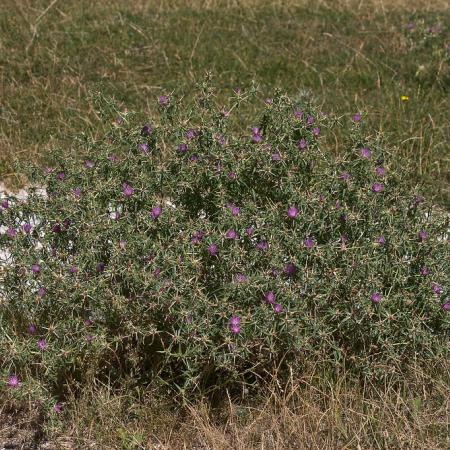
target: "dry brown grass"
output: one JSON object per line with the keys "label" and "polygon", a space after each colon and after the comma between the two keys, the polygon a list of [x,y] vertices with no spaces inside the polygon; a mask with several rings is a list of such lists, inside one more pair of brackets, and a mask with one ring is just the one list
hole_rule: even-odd
{"label": "dry brown grass", "polygon": [[[55,422],[48,427],[48,439],[41,440],[41,448],[58,449],[89,448],[103,450],[128,449],[158,449],[162,450],[193,449],[229,450],[340,449],[445,449],[450,447],[450,399],[448,395],[450,371],[448,360],[425,371],[416,367],[405,373],[402,381],[390,379],[383,384],[360,383],[347,373],[326,377],[313,373],[298,379],[291,378],[290,382],[281,386],[275,379],[258,398],[231,399],[226,395],[212,403],[200,402],[180,408],[161,403],[149,392],[136,396],[128,392],[114,393],[106,386],[96,386],[72,403],[67,405],[63,423]],[[22,414],[19,418],[22,424],[21,436],[30,436],[30,426],[36,433],[36,422]],[[0,425],[0,444],[5,441],[6,427],[14,436],[14,423],[9,421],[3,431]]]}

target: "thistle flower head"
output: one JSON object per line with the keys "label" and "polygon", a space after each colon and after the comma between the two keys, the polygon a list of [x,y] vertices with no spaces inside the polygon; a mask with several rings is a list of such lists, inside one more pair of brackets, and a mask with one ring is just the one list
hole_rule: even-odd
{"label": "thistle flower head", "polygon": [[378,292],[374,292],[371,296],[371,301],[374,303],[379,303],[381,301],[382,297],[380,293]]}
{"label": "thistle flower head", "polygon": [[154,207],[153,207],[150,214],[152,219],[155,220],[161,215],[162,211],[162,207],[160,206],[156,206]]}
{"label": "thistle flower head", "polygon": [[134,193],[135,192],[133,187],[127,183],[123,183],[123,195],[127,198],[131,197]]}
{"label": "thistle flower head", "polygon": [[290,206],[288,209],[287,214],[289,218],[295,218],[298,214],[298,209],[294,206]]}
{"label": "thistle flower head", "polygon": [[276,297],[274,292],[273,291],[269,291],[264,294],[264,299],[267,303],[272,304],[276,303],[275,302]]}

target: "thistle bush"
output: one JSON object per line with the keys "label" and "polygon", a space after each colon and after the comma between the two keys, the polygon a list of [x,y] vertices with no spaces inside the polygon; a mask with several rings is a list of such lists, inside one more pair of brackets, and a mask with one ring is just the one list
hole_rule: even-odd
{"label": "thistle bush", "polygon": [[[110,100],[97,96],[99,112],[113,124],[104,137],[95,140],[82,135],[76,143],[87,157],[81,160],[69,152],[55,152],[54,168],[29,167],[28,176],[32,183],[27,200],[3,199],[1,209],[1,248],[5,258],[1,274],[0,343],[1,389],[16,395],[62,400],[69,387],[81,387],[91,379],[103,379],[117,386],[126,381],[142,385],[157,381],[186,396],[205,388],[254,386],[275,368],[299,370],[311,361],[338,367],[345,363],[364,376],[373,376],[415,360],[425,361],[446,355],[449,326],[447,215],[408,187],[394,168],[391,152],[380,136],[366,137],[365,118],[360,115],[338,118],[321,113],[312,103],[291,99],[279,92],[263,103],[261,115],[244,123],[246,103],[260,101],[255,86],[244,93],[237,89],[221,107],[210,84],[206,79],[188,106],[171,95],[158,98],[160,115],[142,123],[136,114],[122,111]],[[333,132],[340,127],[347,140],[339,143],[338,155],[334,155]]]}

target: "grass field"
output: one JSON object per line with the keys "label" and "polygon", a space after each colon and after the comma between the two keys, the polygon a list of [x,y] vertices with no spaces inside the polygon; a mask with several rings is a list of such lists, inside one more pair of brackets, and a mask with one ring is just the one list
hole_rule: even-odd
{"label": "grass field", "polygon": [[[53,148],[61,147],[70,153],[72,137],[81,132],[99,134],[103,128],[89,95],[98,90],[116,98],[125,108],[137,110],[150,117],[156,109],[156,96],[176,90],[188,94],[194,83],[208,70],[213,71],[215,82],[224,93],[255,80],[268,98],[277,86],[292,96],[309,92],[324,111],[349,116],[360,111],[373,134],[382,133],[398,156],[397,165],[403,169],[445,208],[450,204],[449,175],[450,99],[450,3],[446,0],[320,0],[312,2],[301,0],[187,0],[129,1],[1,0],[0,11],[0,180],[13,189],[26,182],[16,167],[16,161],[51,161]],[[64,423],[48,424],[51,439],[48,448],[205,449],[390,448],[445,449],[450,445],[449,364],[445,361],[439,366],[405,375],[404,382],[387,385],[382,389],[360,384],[341,373],[324,380],[314,373],[303,380],[293,380],[288,387],[270,386],[265,397],[238,404],[228,400],[211,412],[206,405],[192,405],[182,412],[154,401],[151,393],[111,393],[106,386],[96,386],[66,414]],[[0,438],[28,442],[41,440],[39,418],[27,410],[19,412],[0,405]],[[339,144],[328,142],[329,151],[339,151]]]}

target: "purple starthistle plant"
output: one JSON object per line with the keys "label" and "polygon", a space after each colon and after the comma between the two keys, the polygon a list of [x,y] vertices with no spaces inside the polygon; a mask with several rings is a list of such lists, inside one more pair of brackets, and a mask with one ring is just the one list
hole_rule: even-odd
{"label": "purple starthistle plant", "polygon": [[77,188],[75,188],[72,192],[74,196],[77,200],[81,198],[81,190],[78,186]]}
{"label": "purple starthistle plant", "polygon": [[423,276],[428,276],[430,273],[430,271],[428,267],[424,266],[423,265],[420,269],[420,274]]}
{"label": "purple starthistle plant", "polygon": [[420,230],[418,234],[418,238],[420,242],[424,242],[427,238],[428,236],[426,231],[422,230]]}
{"label": "purple starthistle plant", "polygon": [[127,183],[123,183],[123,195],[127,198],[131,197],[134,193],[135,191],[133,187]]}
{"label": "purple starthistle plant", "polygon": [[91,160],[85,160],[84,164],[86,168],[90,168],[89,169],[94,167],[95,165],[95,163]]}
{"label": "purple starthistle plant", "polygon": [[46,289],[44,287],[40,287],[37,292],[38,296],[42,298],[43,297],[46,295]]}
{"label": "purple starthistle plant", "polygon": [[382,297],[382,295],[378,292],[374,292],[371,296],[371,301],[374,303],[379,303],[381,301]]}
{"label": "purple starthistle plant", "polygon": [[28,333],[32,335],[36,334],[37,330],[37,328],[35,324],[30,324],[28,327]]}
{"label": "purple starthistle plant", "polygon": [[241,321],[240,317],[234,315],[230,318],[229,323],[229,327],[231,331],[233,334],[237,334],[240,333],[241,329]]}
{"label": "purple starthistle plant", "polygon": [[288,276],[290,277],[295,275],[297,271],[297,268],[294,263],[290,262],[286,264],[284,268],[284,273]]}
{"label": "purple starthistle plant", "polygon": [[308,144],[307,143],[306,139],[302,138],[298,141],[297,146],[300,150],[304,150],[306,149]]}
{"label": "purple starthistle plant", "polygon": [[307,119],[307,125],[311,125],[315,123],[315,118],[312,116],[308,116]]}
{"label": "purple starthistle plant", "polygon": [[36,274],[40,273],[41,269],[40,265],[36,263],[31,266],[32,273]]}
{"label": "purple starthistle plant", "polygon": [[234,216],[238,216],[240,213],[240,208],[233,204],[229,206],[231,213]]}
{"label": "purple starthistle plant", "polygon": [[76,274],[78,272],[78,268],[76,266],[72,265],[69,269],[69,272],[72,274]]}
{"label": "purple starthistle plant", "polygon": [[8,209],[9,208],[9,204],[8,200],[3,200],[1,203],[1,207],[4,209]]}
{"label": "purple starthistle plant", "polygon": [[150,124],[146,123],[141,130],[141,135],[144,136],[149,136],[152,132],[153,130]]}
{"label": "purple starthistle plant", "polygon": [[150,215],[153,220],[155,220],[159,218],[162,213],[162,207],[160,206],[156,206],[152,208]]}
{"label": "purple starthistle plant", "polygon": [[9,227],[6,232],[6,234],[9,236],[7,237],[14,238],[17,234],[17,230],[11,227]]}
{"label": "purple starthistle plant", "polygon": [[267,105],[272,105],[273,103],[273,99],[271,98],[267,98],[266,97],[265,102]]}
{"label": "purple starthistle plant", "polygon": [[62,404],[60,403],[55,403],[55,405],[53,407],[54,412],[58,413],[59,415],[62,411]]}
{"label": "purple starthistle plant", "polygon": [[372,191],[375,193],[379,193],[383,191],[384,189],[384,185],[380,183],[374,183],[372,186]]}
{"label": "purple starthistle plant", "polygon": [[362,158],[369,159],[371,158],[371,152],[369,148],[367,147],[365,147],[360,150],[360,154]]}
{"label": "purple starthistle plant", "polygon": [[210,244],[207,249],[208,252],[210,256],[217,256],[218,254],[218,246],[215,244]]}
{"label": "purple starthistle plant", "polygon": [[274,304],[276,299],[275,293],[273,291],[269,291],[264,294],[264,299],[267,303],[272,304]]}
{"label": "purple starthistle plant", "polygon": [[27,234],[29,234],[30,233],[32,229],[32,225],[29,223],[25,223],[22,227],[23,232]]}
{"label": "purple starthistle plant", "polygon": [[290,218],[295,218],[298,214],[298,210],[295,206],[291,206],[288,208],[287,215]]}
{"label": "purple starthistle plant", "polygon": [[273,305],[273,309],[276,314],[279,314],[283,312],[283,308],[281,304],[276,303]]}
{"label": "purple starthistle plant", "polygon": [[119,159],[117,155],[113,154],[112,154],[108,156],[108,159],[112,162],[117,162]]}
{"label": "purple starthistle plant", "polygon": [[350,179],[350,174],[347,172],[342,172],[339,176],[340,179],[344,181],[346,181]]}
{"label": "purple starthistle plant", "polygon": [[309,249],[311,249],[313,248],[315,244],[313,239],[311,237],[307,237],[304,241],[304,246]]}
{"label": "purple starthistle plant", "polygon": [[101,273],[104,272],[105,268],[105,264],[103,263],[98,263],[96,266],[96,271],[97,273]]}
{"label": "purple starthistle plant", "polygon": [[46,350],[47,346],[47,343],[45,339],[39,339],[37,343],[38,348],[42,351]]}
{"label": "purple starthistle plant", "polygon": [[260,128],[256,127],[252,128],[252,141],[256,143],[260,143],[263,139]]}
{"label": "purple starthistle plant", "polygon": [[256,248],[261,251],[267,251],[269,248],[269,243],[266,241],[265,240],[261,240],[256,244]]}
{"label": "purple starthistle plant", "polygon": [[241,283],[245,282],[247,280],[247,276],[241,273],[239,273],[235,275],[236,282]]}
{"label": "purple starthistle plant", "polygon": [[450,311],[450,302],[446,302],[442,307],[443,310],[447,312]]}
{"label": "purple starthistle plant", "polygon": [[294,111],[294,116],[298,119],[302,119],[303,115],[303,112],[299,110],[295,110],[297,111]]}
{"label": "purple starthistle plant", "polygon": [[63,172],[59,172],[57,175],[57,179],[60,181],[64,181],[65,177],[65,173]]}
{"label": "purple starthistle plant", "polygon": [[10,388],[18,388],[20,384],[20,380],[18,376],[16,375],[10,375],[8,379],[8,383],[7,383]]}
{"label": "purple starthistle plant", "polygon": [[272,154],[271,159],[273,162],[277,162],[281,161],[282,157],[281,159],[281,154],[278,152]]}
{"label": "purple starthistle plant", "polygon": [[193,129],[189,129],[186,133],[185,136],[187,140],[191,140],[197,137],[199,132]]}
{"label": "purple starthistle plant", "polygon": [[178,145],[177,150],[178,153],[186,153],[188,149],[188,145],[186,143],[182,143]]}
{"label": "purple starthistle plant", "polygon": [[232,171],[228,173],[228,177],[231,179],[235,180],[237,177],[237,173],[233,171]]}
{"label": "purple starthistle plant", "polygon": [[380,245],[384,245],[386,244],[386,240],[384,236],[382,235],[378,237],[376,242]]}
{"label": "purple starthistle plant", "polygon": [[167,107],[169,104],[169,97],[165,95],[163,95],[158,97],[158,104],[163,107]]}
{"label": "purple starthistle plant", "polygon": [[226,233],[226,235],[225,235],[227,239],[236,240],[238,236],[237,232],[233,229],[229,229]]}
{"label": "purple starthistle plant", "polygon": [[56,235],[57,234],[62,232],[61,224],[57,223],[55,223],[52,227],[52,233],[53,231]]}
{"label": "purple starthistle plant", "polygon": [[361,114],[357,113],[355,114],[354,114],[352,118],[353,122],[358,123],[356,122],[360,122],[362,118]]}
{"label": "purple starthistle plant", "polygon": [[139,149],[142,153],[147,154],[150,152],[150,148],[148,144],[146,143],[142,143],[138,145],[138,151]]}
{"label": "purple starthistle plant", "polygon": [[191,242],[194,244],[197,244],[201,242],[204,236],[204,232],[201,230],[194,232],[191,238]]}
{"label": "purple starthistle plant", "polygon": [[442,286],[441,286],[437,283],[433,282],[432,285],[432,290],[434,294],[438,296],[442,294],[443,290]]}
{"label": "purple starthistle plant", "polygon": [[321,131],[320,127],[314,127],[312,130],[313,136],[315,137],[319,137]]}
{"label": "purple starthistle plant", "polygon": [[247,236],[251,237],[254,233],[255,229],[253,226],[249,226],[251,227],[246,228],[245,233],[246,231]]}
{"label": "purple starthistle plant", "polygon": [[386,175],[386,171],[385,167],[381,166],[379,166],[375,168],[375,172],[378,177],[384,177]]}

